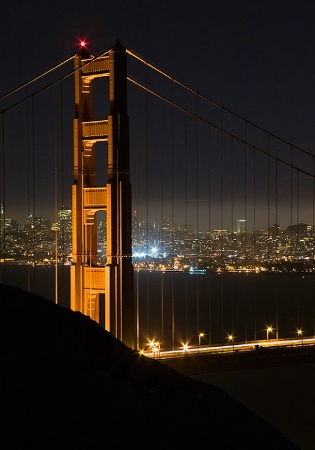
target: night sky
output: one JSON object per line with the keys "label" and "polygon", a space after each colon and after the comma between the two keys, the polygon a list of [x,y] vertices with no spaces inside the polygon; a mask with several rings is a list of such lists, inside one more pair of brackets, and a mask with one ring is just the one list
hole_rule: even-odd
{"label": "night sky", "polygon": [[[251,1],[220,0],[212,1],[92,1],[88,4],[83,1],[43,1],[38,4],[13,0],[2,2],[1,25],[2,59],[0,69],[0,96],[77,52],[79,38],[85,38],[92,53],[97,54],[112,47],[118,37],[125,47],[134,51],[186,84],[243,117],[295,145],[314,153],[315,85],[314,55],[315,51],[315,4],[307,0]],[[59,115],[58,88],[46,97],[35,97],[34,103],[28,102],[2,116],[1,131],[5,157],[4,181],[2,187],[7,213],[21,220],[34,205],[37,212],[48,215],[47,203],[41,199],[45,194],[45,183],[49,184],[50,198],[54,177],[54,154],[50,148],[60,147],[62,133],[64,168],[58,167],[58,202],[69,202],[68,190],[71,184],[72,130],[73,105],[71,98],[71,79],[63,83],[63,131]],[[178,133],[168,129],[161,117],[166,114],[162,109],[150,114],[148,135],[139,135],[136,108],[143,111],[144,107],[131,93],[129,102],[131,130],[131,149],[148,145],[154,153],[154,126],[160,126],[164,133],[162,145],[183,134],[183,122],[179,127]],[[209,226],[228,226],[234,219],[229,211],[221,213],[221,223],[209,222]],[[25,174],[27,165],[31,163],[29,153],[34,144],[35,177],[31,169]],[[159,187],[153,194],[152,205],[165,195]],[[227,193],[217,191],[211,186],[213,197],[227,197]],[[19,193],[13,185],[12,181],[17,175],[20,181]],[[238,212],[236,206],[233,213],[236,219],[244,217],[244,212]],[[12,103],[7,99],[0,103],[1,111]],[[153,182],[151,178],[140,190],[151,189]],[[33,177],[37,189],[43,196],[33,195]],[[167,200],[163,206],[158,206],[161,214],[167,211]],[[174,186],[175,202],[184,200],[178,194]],[[45,124],[50,123],[52,131],[49,135],[45,130]],[[194,185],[197,175],[188,174]],[[149,217],[148,206],[144,207],[143,214]],[[197,189],[199,193],[207,188],[201,184]],[[198,158],[202,161],[203,143]],[[21,200],[22,191],[29,198]],[[194,191],[185,185],[181,190]],[[289,225],[287,216],[282,225]],[[175,89],[173,95],[182,96]],[[51,173],[47,177],[45,166]],[[34,110],[35,122],[31,122]],[[178,146],[183,152],[183,143]],[[257,211],[260,203],[257,196]],[[43,109],[43,105],[49,105],[48,109]]]}

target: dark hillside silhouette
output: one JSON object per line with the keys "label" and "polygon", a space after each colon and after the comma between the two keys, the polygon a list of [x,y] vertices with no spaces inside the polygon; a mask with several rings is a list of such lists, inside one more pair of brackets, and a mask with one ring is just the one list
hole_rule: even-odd
{"label": "dark hillside silhouette", "polygon": [[56,305],[47,300],[10,286],[0,285],[1,386],[1,426],[0,449],[111,449],[204,449],[293,450],[298,448],[291,443],[277,430],[221,390],[208,384],[191,379],[160,363],[142,356],[127,347],[87,317]]}

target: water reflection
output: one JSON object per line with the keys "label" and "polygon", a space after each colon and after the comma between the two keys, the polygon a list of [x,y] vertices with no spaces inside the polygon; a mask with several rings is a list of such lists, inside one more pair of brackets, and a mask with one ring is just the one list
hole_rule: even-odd
{"label": "water reflection", "polygon": [[[149,341],[155,340],[160,343],[161,349],[178,347],[186,344],[199,346],[200,333],[203,333],[201,345],[225,343],[228,335],[233,335],[234,341],[239,342],[266,338],[266,327],[271,325],[277,338],[296,336],[296,329],[303,329],[304,336],[314,335],[315,304],[314,299],[315,274],[244,274],[222,273],[191,274],[180,272],[157,272],[141,271],[135,273],[135,309],[138,320],[136,329],[138,347],[143,349]],[[35,293],[53,301],[55,296],[54,267],[1,266],[0,270],[1,274],[1,281]],[[58,270],[58,303],[66,307],[70,307],[69,266],[60,266]]]}

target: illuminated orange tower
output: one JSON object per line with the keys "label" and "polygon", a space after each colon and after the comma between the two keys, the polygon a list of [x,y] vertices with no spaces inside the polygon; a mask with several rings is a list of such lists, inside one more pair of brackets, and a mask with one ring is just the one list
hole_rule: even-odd
{"label": "illuminated orange tower", "polygon": [[[103,56],[95,58],[83,48],[75,58],[75,117],[73,122],[74,150],[73,156],[74,164],[74,180],[72,188],[72,255],[71,278],[71,308],[89,316],[101,324],[117,338],[132,348],[135,348],[133,282],[133,268],[131,254],[131,194],[129,152],[129,121],[127,113],[127,56],[124,49],[117,40],[116,45]],[[109,77],[109,117],[104,120],[93,121],[92,82],[96,77]],[[95,157],[96,143],[107,140],[107,184],[103,186],[96,186]],[[101,266],[97,264],[97,211],[106,211],[106,266]]]}

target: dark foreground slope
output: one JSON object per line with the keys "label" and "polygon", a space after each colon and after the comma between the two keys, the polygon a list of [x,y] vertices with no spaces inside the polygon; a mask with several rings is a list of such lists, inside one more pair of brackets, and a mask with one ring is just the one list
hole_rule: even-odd
{"label": "dark foreground slope", "polygon": [[156,361],[145,358],[125,346],[87,317],[55,305],[49,301],[8,286],[0,285],[1,399],[0,405],[1,419],[0,449],[7,449],[126,449],[240,449],[257,450],[262,449],[298,449],[274,428],[216,387],[191,379]]}

